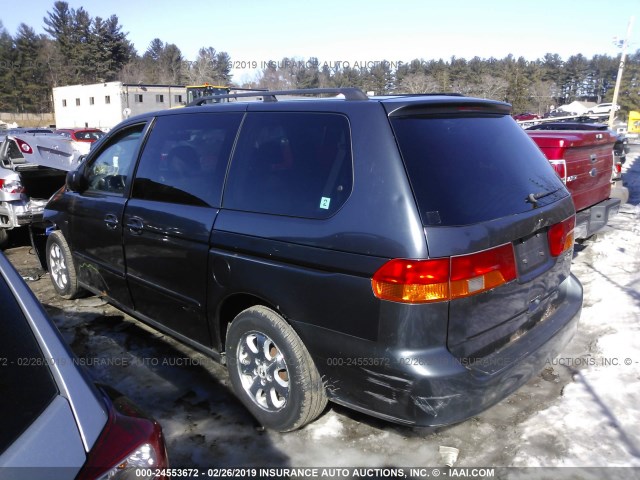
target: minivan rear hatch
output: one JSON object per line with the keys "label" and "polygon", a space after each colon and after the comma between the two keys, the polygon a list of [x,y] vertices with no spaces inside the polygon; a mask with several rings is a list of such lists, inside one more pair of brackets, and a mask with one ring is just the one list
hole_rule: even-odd
{"label": "minivan rear hatch", "polygon": [[[450,259],[448,348],[458,358],[479,358],[493,353],[521,336],[551,315],[564,299],[560,285],[569,275],[572,246],[571,230],[575,212],[568,192],[542,153],[510,116],[508,104],[461,97],[443,98],[442,102],[433,99],[423,104],[415,99],[384,101],[406,168],[423,223],[430,259]],[[482,269],[502,264],[498,270],[509,272],[505,281],[496,281],[493,274],[484,275]],[[461,283],[454,278],[456,270],[472,272]]]}

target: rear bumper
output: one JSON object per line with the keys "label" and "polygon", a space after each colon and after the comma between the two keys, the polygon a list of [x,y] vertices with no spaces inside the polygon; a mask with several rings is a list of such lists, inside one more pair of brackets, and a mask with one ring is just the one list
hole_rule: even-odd
{"label": "rear bumper", "polygon": [[12,229],[21,226],[41,221],[43,216],[46,200],[33,200],[26,202],[22,201],[0,202],[0,228]]}
{"label": "rear bumper", "polygon": [[302,324],[295,324],[323,376],[331,400],[371,415],[399,423],[422,426],[446,425],[459,422],[479,413],[508,396],[542,370],[548,362],[560,353],[576,331],[582,307],[582,286],[574,276],[569,276],[561,286],[564,301],[554,312],[528,332],[499,351],[470,363],[455,357],[444,346],[425,349],[413,349],[389,348],[378,342],[371,342]]}
{"label": "rear bumper", "polygon": [[610,218],[617,214],[621,203],[621,198],[610,198],[581,211],[576,213],[575,239],[582,239],[588,238],[606,226]]}

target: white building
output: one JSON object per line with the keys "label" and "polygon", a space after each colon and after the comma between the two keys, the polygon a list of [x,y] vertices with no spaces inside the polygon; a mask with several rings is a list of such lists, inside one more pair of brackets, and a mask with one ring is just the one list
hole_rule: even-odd
{"label": "white building", "polygon": [[89,85],[76,85],[53,88],[53,98],[56,128],[78,128],[87,127],[108,130],[124,119],[138,114],[171,108],[182,105],[186,102],[186,87],[181,85],[163,85],[127,84],[120,82],[107,82]]}

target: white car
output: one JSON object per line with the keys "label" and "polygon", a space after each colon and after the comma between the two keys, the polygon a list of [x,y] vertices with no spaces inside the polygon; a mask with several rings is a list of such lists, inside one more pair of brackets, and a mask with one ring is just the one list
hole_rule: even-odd
{"label": "white car", "polygon": [[[587,114],[606,114],[610,113],[611,109],[613,108],[613,104],[611,103],[601,103],[597,105],[588,109]],[[616,105],[615,107],[615,111],[618,111],[620,109],[620,105]]]}
{"label": "white car", "polygon": [[0,133],[0,249],[5,247],[9,239],[9,231],[41,219],[47,199],[64,184],[67,172],[77,167],[83,154],[89,151],[90,143],[75,141],[52,132],[52,130],[35,128],[37,129],[12,129]]}

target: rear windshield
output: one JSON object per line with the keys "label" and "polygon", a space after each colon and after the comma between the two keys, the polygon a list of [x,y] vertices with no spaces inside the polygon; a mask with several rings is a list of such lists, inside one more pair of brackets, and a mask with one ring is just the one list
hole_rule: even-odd
{"label": "rear windshield", "polygon": [[29,325],[2,276],[0,276],[0,336],[0,410],[3,419],[0,431],[0,454],[33,423],[58,393],[56,385],[48,366]]}
{"label": "rear windshield", "polygon": [[[546,205],[567,195],[563,185],[548,161],[529,137],[508,115],[458,115],[396,117],[391,120],[421,214],[423,224],[447,226],[474,224],[531,210],[534,206],[526,200],[531,193],[540,197],[538,206]],[[550,192],[557,193],[541,197]]]}

